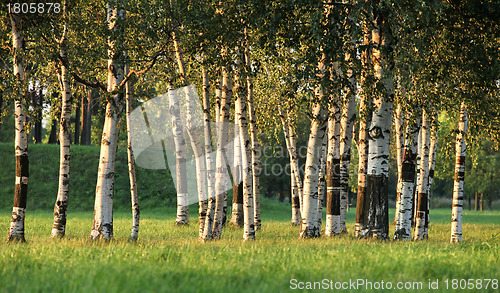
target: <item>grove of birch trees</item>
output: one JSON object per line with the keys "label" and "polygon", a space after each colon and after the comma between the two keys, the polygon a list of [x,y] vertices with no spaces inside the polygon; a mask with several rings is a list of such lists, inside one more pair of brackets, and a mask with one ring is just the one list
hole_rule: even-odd
{"label": "grove of birch trees", "polygon": [[[98,139],[100,152],[96,185],[93,223],[89,230],[90,239],[113,239],[113,206],[116,155],[119,145],[127,146],[133,224],[130,240],[139,240],[141,190],[136,185],[131,112],[167,92],[169,121],[165,121],[175,149],[175,179],[177,210],[175,225],[197,225],[202,242],[222,238],[226,223],[241,228],[243,240],[258,240],[261,227],[260,197],[264,195],[262,175],[265,143],[273,139],[282,140],[288,163],[292,225],[297,225],[298,238],[336,237],[351,233],[360,238],[424,240],[429,237],[431,191],[437,162],[439,140],[455,147],[447,156],[454,163],[450,242],[462,242],[465,167],[469,148],[488,136],[497,150],[500,144],[500,22],[500,4],[492,0],[387,1],[377,0],[315,1],[309,0],[263,1],[139,0],[75,1],[63,0],[50,13],[3,7],[0,15],[2,27],[0,109],[13,108],[15,120],[15,191],[8,241],[25,241],[24,223],[28,193],[29,159],[27,132],[31,129],[33,110],[30,94],[38,90],[53,101],[48,114],[59,129],[60,162],[58,191],[54,190],[54,218],[51,237],[64,237],[68,215],[71,211],[70,169],[71,143],[89,143],[92,107],[101,114]],[[443,112],[455,121],[451,134],[446,137],[437,137]],[[351,189],[356,190],[354,231],[347,230],[346,216],[351,200]],[[189,211],[188,193],[197,194],[198,223]],[[391,160],[396,160],[397,190],[390,190],[389,179]],[[78,106],[78,132],[73,140],[70,123],[75,102]],[[186,165],[192,156],[197,176],[187,176]],[[390,194],[396,194],[394,219],[389,218]],[[176,91],[186,91],[186,101],[179,101]],[[196,190],[188,190],[188,183],[195,181]],[[300,159],[299,144],[307,150]]]}

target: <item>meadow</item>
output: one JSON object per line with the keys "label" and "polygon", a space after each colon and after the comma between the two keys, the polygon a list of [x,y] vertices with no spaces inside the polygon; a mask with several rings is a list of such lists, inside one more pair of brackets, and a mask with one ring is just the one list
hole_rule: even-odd
{"label": "meadow", "polygon": [[[192,225],[185,227],[174,226],[175,210],[171,208],[142,210],[139,240],[135,243],[128,242],[131,225],[130,212],[120,211],[115,213],[114,238],[111,242],[88,241],[93,212],[69,212],[66,237],[62,239],[49,238],[52,220],[51,212],[46,210],[28,211],[26,222],[27,244],[8,244],[5,238],[0,241],[0,292],[288,292],[316,283],[328,292],[463,292],[451,288],[453,279],[499,279],[500,211],[479,212],[464,211],[464,241],[459,244],[449,244],[450,209],[431,210],[430,239],[419,242],[406,242],[359,240],[349,235],[333,238],[298,240],[298,227],[290,226],[290,205],[264,198],[262,209],[263,224],[255,242],[243,242],[241,228],[225,227],[222,240],[203,243],[198,240],[196,206],[190,207]],[[7,232],[10,219],[9,209],[3,207],[0,211],[0,231]],[[499,292],[492,281],[486,290],[484,280],[482,289],[464,290],[468,292]],[[353,232],[354,210],[348,213],[348,231]],[[438,281],[438,289],[429,290],[429,283]],[[359,287],[357,281],[366,283]],[[393,289],[387,289],[389,281]]]}

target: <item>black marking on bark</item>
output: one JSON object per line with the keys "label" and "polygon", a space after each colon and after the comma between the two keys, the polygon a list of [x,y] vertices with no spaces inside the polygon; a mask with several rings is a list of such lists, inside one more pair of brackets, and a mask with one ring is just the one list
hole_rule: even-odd
{"label": "black marking on bark", "polygon": [[436,170],[432,169],[429,171],[429,178],[434,178],[434,175],[435,171]]}
{"label": "black marking on bark", "polygon": [[365,203],[369,203],[368,206],[364,205],[365,213],[362,222],[362,230],[367,230],[372,231],[371,235],[366,235],[375,237],[379,239],[387,239],[389,234],[388,200],[388,178],[384,175],[377,175],[367,174],[367,183]]}
{"label": "black marking on bark", "polygon": [[369,137],[372,139],[376,139],[380,138],[382,139],[384,138],[382,129],[378,126],[374,126],[369,132]]}
{"label": "black marking on bark", "polygon": [[466,160],[465,156],[460,156],[456,157],[456,164],[461,165],[465,165],[465,160]]}
{"label": "black marking on bark", "polygon": [[402,165],[402,180],[403,182],[407,182],[414,183],[415,181],[415,164],[412,162],[404,161]]}
{"label": "black marking on bark", "polygon": [[464,181],[465,173],[465,171],[458,171],[460,172],[455,172],[454,180],[457,182]]}

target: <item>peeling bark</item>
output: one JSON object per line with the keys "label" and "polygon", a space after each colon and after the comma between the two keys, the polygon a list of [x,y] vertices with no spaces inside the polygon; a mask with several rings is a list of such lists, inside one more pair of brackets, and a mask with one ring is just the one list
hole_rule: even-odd
{"label": "peeling bark", "polygon": [[456,154],[455,173],[453,195],[451,226],[451,243],[457,243],[463,241],[462,232],[462,222],[463,200],[464,179],[465,171],[465,164],[466,148],[465,135],[467,134],[468,124],[468,116],[466,107],[463,101],[460,108],[459,126],[456,138]]}

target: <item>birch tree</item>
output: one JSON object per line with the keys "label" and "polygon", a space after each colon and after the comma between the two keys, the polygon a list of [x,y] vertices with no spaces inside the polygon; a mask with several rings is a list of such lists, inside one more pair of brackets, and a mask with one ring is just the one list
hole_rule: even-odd
{"label": "birch tree", "polygon": [[468,116],[466,107],[464,102],[462,102],[460,107],[459,126],[456,138],[455,151],[456,160],[455,161],[455,172],[453,192],[452,212],[451,221],[451,243],[457,243],[463,241],[462,232],[462,223],[463,201],[464,176],[465,174],[465,165],[466,145],[465,138],[468,128]]}
{"label": "birch tree", "polygon": [[14,241],[25,242],[24,226],[26,209],[29,173],[28,143],[26,129],[25,130],[26,117],[23,108],[23,102],[22,97],[26,94],[23,89],[25,76],[24,67],[24,63],[22,51],[23,47],[22,24],[20,17],[14,14],[10,14],[12,30],[12,39],[14,51],[13,64],[13,72],[17,79],[19,84],[19,91],[16,96],[15,101],[15,151],[16,163],[15,176],[16,174],[14,201],[10,227],[8,234],[8,242]]}
{"label": "birch tree", "polygon": [[[131,241],[136,241],[138,238],[140,219],[140,210],[138,198],[138,194],[136,180],[135,163],[135,159],[132,146],[131,127],[131,120],[130,116],[132,109],[131,105],[132,99],[132,93],[133,89],[130,81],[127,81],[125,88],[126,115],[127,135],[127,156],[131,198],[132,214],[132,218],[133,220],[130,238]],[[125,67],[125,73],[128,75],[129,69],[127,64]]]}
{"label": "birch tree", "polygon": [[424,110],[422,114],[421,141],[421,160],[419,174],[420,172],[416,201],[415,233],[414,240],[422,240],[428,237],[427,232],[428,225],[427,221],[428,207],[428,193],[429,151],[430,142],[429,127],[429,120],[427,112]]}
{"label": "birch tree", "polygon": [[404,138],[404,115],[402,112],[402,108],[401,103],[398,103],[394,116],[395,125],[396,149],[397,171],[397,179],[396,202],[396,209],[395,214],[394,223],[397,223],[397,219],[399,215],[399,210],[401,197],[402,187],[402,168],[403,160]]}
{"label": "birch tree", "polygon": [[368,155],[366,196],[365,203],[368,202],[370,206],[368,215],[362,224],[361,233],[361,237],[373,237],[383,239],[387,239],[389,234],[388,211],[388,195],[387,184],[388,186],[390,128],[392,120],[392,109],[393,89],[392,70],[393,64],[389,54],[392,45],[391,32],[389,25],[384,15],[377,13],[376,12],[372,30],[372,39],[374,45],[372,51],[372,59],[376,83],[380,83],[380,91],[373,99],[374,109],[369,130],[369,151]]}
{"label": "birch tree", "polygon": [[327,210],[326,217],[325,236],[335,236],[340,234],[340,115],[340,101],[336,100],[331,102],[328,121],[328,145],[327,168]]}
{"label": "birch tree", "polygon": [[417,114],[413,121],[408,121],[405,133],[405,140],[403,155],[403,159],[401,171],[402,172],[401,193],[400,201],[398,203],[399,207],[397,209],[398,213],[395,230],[394,239],[401,240],[411,240],[411,235],[413,198],[415,186],[415,174],[416,156],[418,144],[418,135],[420,128],[420,118]]}
{"label": "birch tree", "polygon": [[100,153],[94,209],[94,218],[90,235],[91,240],[101,238],[109,241],[113,236],[113,195],[116,153],[118,144],[118,134],[119,130],[118,125],[120,113],[123,107],[122,102],[123,93],[112,93],[124,79],[124,55],[123,44],[120,36],[123,36],[123,29],[125,14],[125,10],[120,6],[122,4],[119,2],[113,4],[107,3],[107,13],[108,29],[112,32],[108,39],[108,78],[107,91],[111,93],[111,97],[107,101]]}

